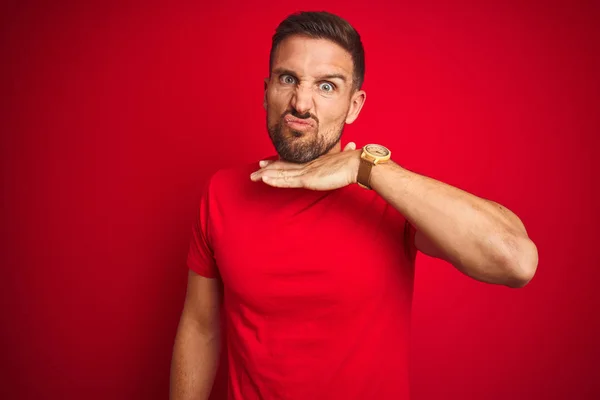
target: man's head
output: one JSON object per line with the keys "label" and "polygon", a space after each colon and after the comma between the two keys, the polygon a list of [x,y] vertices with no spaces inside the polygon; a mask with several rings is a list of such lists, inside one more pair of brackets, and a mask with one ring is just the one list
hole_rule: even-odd
{"label": "man's head", "polygon": [[338,16],[324,12],[304,12],[289,16],[278,27],[273,37],[270,59],[270,76],[265,81],[265,107],[267,111],[267,126],[270,137],[279,155],[283,160],[299,163],[305,163],[338,148],[344,125],[353,122],[358,116],[366,97],[365,92],[361,90],[365,69],[364,52],[360,36],[350,24]]}

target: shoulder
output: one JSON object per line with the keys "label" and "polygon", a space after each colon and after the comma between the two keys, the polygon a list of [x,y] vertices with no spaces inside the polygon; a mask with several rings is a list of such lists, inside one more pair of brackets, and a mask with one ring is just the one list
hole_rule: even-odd
{"label": "shoulder", "polygon": [[224,186],[229,187],[232,185],[237,185],[245,183],[250,180],[250,174],[258,169],[258,163],[248,163],[224,168],[216,170],[209,178],[209,186],[215,190]]}
{"label": "shoulder", "polygon": [[218,169],[209,176],[205,186],[205,191],[210,193],[211,197],[216,197],[220,199],[233,198],[237,198],[242,197],[250,192],[254,191],[258,185],[250,180],[250,175],[259,169],[258,161],[250,163],[248,162]]}

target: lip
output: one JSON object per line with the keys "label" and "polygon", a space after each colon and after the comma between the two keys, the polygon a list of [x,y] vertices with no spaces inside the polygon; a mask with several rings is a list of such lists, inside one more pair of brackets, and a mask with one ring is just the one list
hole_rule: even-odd
{"label": "lip", "polygon": [[284,117],[284,122],[291,128],[297,130],[307,130],[314,127],[315,125],[314,121],[311,119],[301,119],[294,117],[290,115],[288,115]]}

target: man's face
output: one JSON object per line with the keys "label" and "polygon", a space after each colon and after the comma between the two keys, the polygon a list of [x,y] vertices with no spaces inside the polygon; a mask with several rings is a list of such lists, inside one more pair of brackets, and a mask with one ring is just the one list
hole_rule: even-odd
{"label": "man's face", "polygon": [[270,77],[265,82],[265,105],[267,112],[267,128],[271,139],[281,159],[291,162],[304,163],[311,161],[324,154],[340,149],[340,139],[345,123],[352,123],[358,115],[365,99],[365,93],[354,89],[353,82],[353,62],[350,54],[336,43],[323,39],[314,39],[301,36],[291,36],[281,42],[274,55]]}

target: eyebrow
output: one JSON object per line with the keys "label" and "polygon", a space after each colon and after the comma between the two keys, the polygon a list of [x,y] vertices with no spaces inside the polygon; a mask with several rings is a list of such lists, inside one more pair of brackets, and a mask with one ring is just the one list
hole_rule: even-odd
{"label": "eyebrow", "polygon": [[[339,73],[335,73],[333,74],[328,74],[320,76],[316,79],[319,81],[324,80],[329,80],[338,79],[344,82],[344,83],[348,81],[345,75]],[[277,68],[273,70],[273,74],[278,75],[290,75],[296,77],[297,77],[297,74],[290,70],[282,68]]]}
{"label": "eyebrow", "polygon": [[348,81],[347,80],[346,76],[342,74],[337,73],[335,74],[329,74],[319,77],[318,80],[327,80],[338,79],[344,82]]}

